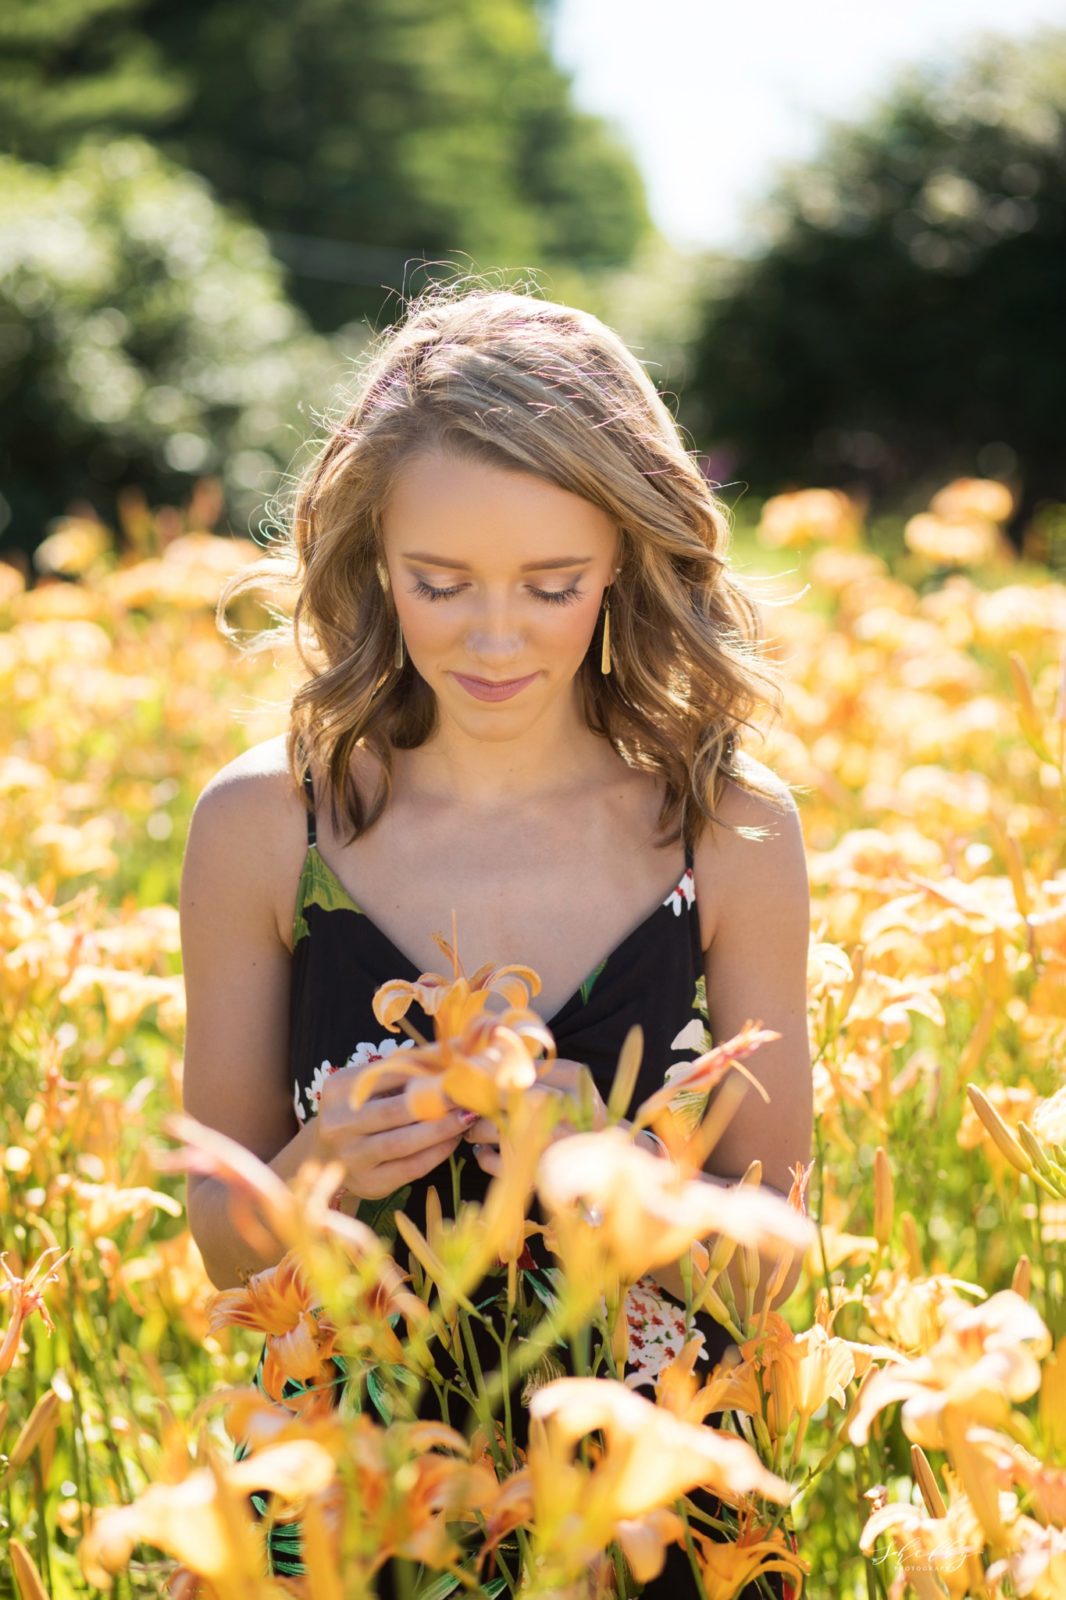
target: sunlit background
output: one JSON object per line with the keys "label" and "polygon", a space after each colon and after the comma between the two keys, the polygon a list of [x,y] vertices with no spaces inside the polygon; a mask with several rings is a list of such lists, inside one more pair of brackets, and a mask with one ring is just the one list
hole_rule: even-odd
{"label": "sunlit background", "polygon": [[[480,273],[595,310],[638,352],[731,513],[731,564],[751,585],[786,688],[780,720],[744,739],[798,794],[813,904],[807,991],[816,1121],[806,1203],[817,1228],[796,1290],[764,1339],[752,1312],[757,1252],[746,1249],[736,1368],[713,1376],[737,1401],[731,1427],[796,1491],[789,1510],[750,1498],[705,1562],[707,1600],[734,1600],[756,1567],[784,1565],[806,1600],[1060,1600],[1066,1592],[1066,592],[1066,27],[1034,0],[728,6],[685,0],[40,0],[0,12],[0,668],[0,1600],[66,1600],[111,1590],[116,1600],[278,1600],[238,1508],[272,1451],[232,1459],[242,1396],[263,1346],[302,1385],[308,1312],[344,1275],[266,1278],[264,1313],[219,1310],[186,1214],[180,1130],[185,1008],[176,902],[192,807],[211,776],[250,745],[284,730],[298,668],[289,649],[242,655],[215,625],[219,590],[282,517],[277,500],[356,377],[366,344],[430,278]],[[350,1532],[389,1501],[392,1548],[438,1549],[444,1443],[372,1449],[347,1418],[338,1479],[318,1499],[322,1530],[344,1511],[346,1545],[317,1544],[315,1581],[293,1600],[363,1596]],[[649,1406],[617,1513],[632,1540],[655,1544],[668,1498],[654,1466],[686,1454]],[[604,1535],[605,1497],[553,1457],[537,1481],[572,1496],[572,1515],[532,1520],[547,1541]],[[280,1416],[274,1404],[263,1421],[314,1465],[313,1414]],[[392,1423],[381,1364],[359,1420],[379,1442]],[[624,1180],[621,1232],[662,1236],[662,1210],[632,1226],[641,1186]],[[680,1379],[661,1402],[700,1421],[720,1408]],[[460,1580],[434,1570],[417,1600],[450,1600]],[[614,1328],[642,1339],[646,1312],[628,1296]],[[393,1354],[397,1336],[377,1313],[366,1324]],[[229,613],[238,628],[264,620],[250,600]],[[278,1497],[302,1494],[290,1454]],[[475,1592],[510,1600],[502,1577]]]}
{"label": "sunlit background", "polygon": [[611,321],[644,360],[741,523],[752,522],[767,495],[802,486],[842,487],[883,527],[886,549],[939,485],[958,475],[1000,478],[1012,488],[1011,541],[1044,562],[1062,561],[1063,441],[1066,30],[1050,0],[911,0],[888,7],[665,0],[651,12],[637,0],[410,0],[316,0],[300,9],[230,0],[195,5],[171,0],[87,1],[0,18],[0,177],[0,534],[9,552],[33,550],[53,520],[77,503],[112,521],[124,486],[181,505],[205,475],[222,481],[222,527],[253,532],[282,473],[292,468],[368,339],[429,276],[481,271],[587,306]]}

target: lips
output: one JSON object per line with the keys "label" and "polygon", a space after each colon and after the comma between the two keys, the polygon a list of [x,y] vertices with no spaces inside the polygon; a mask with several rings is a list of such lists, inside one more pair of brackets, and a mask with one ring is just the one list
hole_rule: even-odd
{"label": "lips", "polygon": [[488,680],[456,673],[452,673],[455,681],[473,697],[482,701],[500,701],[510,699],[528,686],[539,675],[535,673],[520,678],[508,680]]}

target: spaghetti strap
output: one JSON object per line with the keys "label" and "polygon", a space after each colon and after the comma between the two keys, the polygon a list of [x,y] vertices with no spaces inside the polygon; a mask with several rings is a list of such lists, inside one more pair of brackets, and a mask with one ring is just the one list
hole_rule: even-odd
{"label": "spaghetti strap", "polygon": [[316,844],[316,824],[314,787],[310,767],[304,769],[303,784],[308,800],[307,829],[307,838],[309,847]]}

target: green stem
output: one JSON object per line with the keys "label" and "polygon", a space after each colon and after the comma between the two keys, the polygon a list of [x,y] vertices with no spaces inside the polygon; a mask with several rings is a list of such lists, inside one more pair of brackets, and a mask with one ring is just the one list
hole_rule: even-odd
{"label": "green stem", "polygon": [[467,1313],[460,1307],[459,1317],[462,1336],[474,1376],[475,1386],[472,1391],[472,1402],[479,1424],[485,1428],[488,1445],[498,1472],[508,1472],[508,1464],[503,1459],[496,1436],[494,1421],[495,1406],[489,1403],[482,1368]]}
{"label": "green stem", "polygon": [[[559,1338],[568,1336],[570,1318],[561,1313],[561,1303],[547,1316],[542,1318],[531,1336],[523,1342],[516,1356],[514,1368],[510,1375],[512,1384],[522,1378],[541,1357]],[[496,1372],[485,1390],[485,1399],[490,1411],[494,1411],[500,1397],[501,1381],[500,1373]]]}
{"label": "green stem", "polygon": [[684,1499],[678,1499],[677,1508],[685,1528],[685,1543],[700,1600],[707,1600],[707,1594],[698,1565],[688,1519],[688,1515]]}
{"label": "green stem", "polygon": [[820,1118],[816,1118],[814,1127],[816,1146],[818,1185],[818,1204],[814,1217],[818,1240],[823,1280],[827,1294],[832,1304],[832,1289],[822,1226],[822,1217],[825,1199],[825,1152]]}

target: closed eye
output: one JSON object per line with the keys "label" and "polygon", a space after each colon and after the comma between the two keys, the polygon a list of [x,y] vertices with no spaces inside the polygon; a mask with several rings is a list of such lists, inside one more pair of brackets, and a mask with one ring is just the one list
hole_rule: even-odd
{"label": "closed eye", "polygon": [[[462,592],[464,585],[459,585],[440,588],[433,587],[421,579],[417,579],[412,593],[432,601],[450,598]],[[531,587],[529,592],[538,599],[551,604],[564,604],[579,598],[582,592],[576,584],[565,590],[559,591],[547,591]]]}

